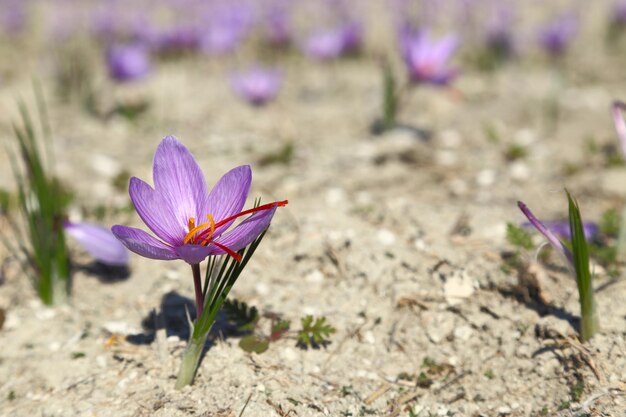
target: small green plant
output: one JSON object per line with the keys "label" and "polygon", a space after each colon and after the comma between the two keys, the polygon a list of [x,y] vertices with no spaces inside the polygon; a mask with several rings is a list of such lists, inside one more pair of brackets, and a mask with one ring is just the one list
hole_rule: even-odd
{"label": "small green plant", "polygon": [[495,375],[492,369],[488,369],[488,370],[484,372],[485,379],[486,378],[490,380],[494,379]]}
{"label": "small green plant", "polygon": [[[11,237],[3,231],[0,235],[2,242],[19,262],[25,274],[29,276],[35,287],[39,296],[44,303],[49,305],[65,302],[70,291],[70,268],[69,257],[65,241],[64,224],[64,214],[68,199],[59,181],[50,174],[52,164],[52,154],[49,148],[49,131],[46,108],[36,87],[40,126],[38,131],[24,102],[18,104],[20,121],[13,125],[18,151],[9,150],[12,170],[17,186],[17,206],[26,226],[24,230],[15,219],[9,219],[8,223],[12,229]],[[42,154],[42,141],[45,145],[45,159]]]}
{"label": "small green plant", "polygon": [[581,309],[581,315],[580,336],[583,341],[589,340],[598,330],[598,319],[595,306],[592,278],[589,265],[589,249],[578,203],[566,189],[568,201],[569,215],[570,245],[565,245],[555,234],[533,215],[529,208],[523,202],[518,202],[519,208],[538,231],[543,234],[556,251],[564,256],[571,268],[576,279]]}
{"label": "small green plant", "polygon": [[306,347],[317,345],[322,345],[328,342],[328,339],[331,334],[335,333],[336,329],[330,325],[326,323],[326,317],[321,317],[315,318],[309,315],[302,318],[301,321],[302,329],[297,334],[298,343]]}
{"label": "small green plant", "polygon": [[530,233],[524,229],[511,223],[507,223],[506,238],[509,243],[515,247],[527,250],[531,250],[535,247]]}
{"label": "small green plant", "polygon": [[573,198],[569,192],[566,192],[568,199],[572,252],[581,309],[581,339],[588,340],[597,332],[598,326],[598,319],[595,306],[592,277],[589,266],[589,256],[587,242],[584,233],[582,220],[579,207],[577,201]]}
{"label": "small green plant", "polygon": [[524,147],[518,144],[510,144],[504,152],[504,156],[507,161],[513,161],[525,158],[528,154],[528,150]]}

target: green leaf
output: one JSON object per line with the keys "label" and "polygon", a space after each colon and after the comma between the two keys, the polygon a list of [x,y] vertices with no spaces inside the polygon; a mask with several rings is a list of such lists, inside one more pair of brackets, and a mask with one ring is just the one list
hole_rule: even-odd
{"label": "green leaf", "polygon": [[255,327],[259,319],[258,311],[256,307],[249,307],[245,302],[234,299],[236,300],[227,300],[224,302],[223,309],[227,315],[229,320],[234,323],[239,331],[252,331]]}
{"label": "green leaf", "polygon": [[320,345],[328,342],[329,337],[331,334],[335,333],[336,329],[330,325],[326,323],[326,317],[320,317],[315,319],[312,315],[307,315],[301,319],[302,328],[297,335],[298,342],[304,346]]}
{"label": "green leaf", "polygon": [[506,238],[509,243],[514,246],[522,248],[526,250],[532,250],[534,247],[531,234],[527,231],[522,228],[511,223],[507,223]]}
{"label": "green leaf", "polygon": [[569,219],[571,234],[571,239],[573,262],[579,294],[579,298],[581,307],[581,337],[583,341],[588,340],[596,333],[598,326],[594,298],[592,279],[589,267],[589,253],[586,239],[584,233],[583,223],[577,201],[566,191],[569,208]]}
{"label": "green leaf", "polygon": [[269,340],[265,339],[261,339],[254,335],[249,335],[242,338],[239,343],[240,348],[249,353],[253,352],[259,354],[263,353],[268,349],[269,345]]}

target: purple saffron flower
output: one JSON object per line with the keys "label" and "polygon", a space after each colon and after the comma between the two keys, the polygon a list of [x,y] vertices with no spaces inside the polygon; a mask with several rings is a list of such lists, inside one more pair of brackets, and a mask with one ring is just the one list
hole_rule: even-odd
{"label": "purple saffron flower", "polygon": [[233,51],[245,37],[252,23],[252,15],[250,9],[242,6],[238,7],[233,6],[211,15],[207,23],[207,27],[201,36],[200,43],[200,47],[204,53],[215,55],[226,54]]}
{"label": "purple saffron flower", "polygon": [[612,8],[612,23],[619,26],[623,26],[626,25],[626,0],[619,0],[614,2]]}
{"label": "purple saffron flower", "polygon": [[196,27],[187,25],[178,25],[155,34],[152,44],[154,48],[160,52],[166,53],[171,52],[177,52],[190,51],[198,48],[201,40],[200,32]]}
{"label": "purple saffron flower", "polygon": [[518,200],[518,206],[522,212],[528,219],[531,224],[544,236],[557,252],[563,254],[571,264],[573,262],[573,258],[571,253],[559,239],[553,231],[534,216],[534,215],[526,205],[522,202]]}
{"label": "purple saffron flower", "polygon": [[502,58],[508,58],[515,54],[515,43],[512,30],[513,22],[513,9],[509,7],[504,7],[496,10],[493,15],[487,27],[485,38],[486,43],[488,48],[496,53],[497,57]]}
{"label": "purple saffron flower", "polygon": [[626,104],[620,101],[615,101],[612,106],[613,119],[615,127],[623,154],[626,159],[626,124],[622,115],[622,111],[626,110]]}
{"label": "purple saffron flower", "polygon": [[346,53],[357,51],[360,47],[362,40],[362,35],[361,26],[355,22],[349,22],[342,26],[331,30],[319,30],[312,33],[305,41],[302,47],[305,54],[310,57],[321,60],[332,60]]}
{"label": "purple saffron flower", "polygon": [[106,54],[106,61],[110,77],[118,81],[123,82],[138,80],[144,77],[150,72],[151,68],[150,60],[148,52],[146,48],[138,44],[131,44],[121,45],[111,45]]}
{"label": "purple saffron flower", "polygon": [[128,262],[128,252],[124,246],[117,240],[110,230],[98,225],[86,223],[74,223],[67,221],[64,225],[64,229],[66,233],[80,243],[87,252],[100,262],[111,265],[126,265]]}
{"label": "purple saffron flower", "polygon": [[245,71],[236,73],[231,76],[231,85],[234,91],[237,95],[251,104],[256,106],[260,106],[265,104],[276,96],[282,83],[282,73],[277,70],[258,67],[253,67]]}
{"label": "purple saffron flower", "polygon": [[450,34],[439,40],[433,40],[430,36],[427,31],[422,30],[415,33],[407,32],[401,33],[400,42],[404,60],[408,70],[411,82],[438,85],[446,85],[454,79],[457,75],[458,71],[450,68],[448,62],[452,55],[458,47],[458,41],[456,35]]}
{"label": "purple saffron flower", "polygon": [[[251,243],[268,227],[277,207],[286,205],[287,201],[274,202],[241,212],[251,185],[251,171],[249,166],[239,166],[226,173],[209,193],[202,171],[190,151],[174,137],[169,135],[158,145],[153,162],[153,172],[154,188],[136,177],[130,178],[129,193],[137,212],[148,228],[156,235],[158,239],[140,229],[119,225],[112,226],[112,233],[130,250],[147,258],[165,260],[181,259],[192,265],[197,265],[208,256],[226,254],[240,260],[237,252]],[[252,215],[228,231],[237,218],[248,214]]]}
{"label": "purple saffron flower", "polygon": [[0,26],[6,32],[10,34],[15,34],[20,32],[25,28],[27,17],[26,2],[22,0],[10,0],[4,1],[0,9]]}
{"label": "purple saffron flower", "polygon": [[574,15],[569,14],[561,16],[548,23],[539,33],[539,43],[549,54],[556,57],[563,55],[571,43],[578,29],[578,22]]}

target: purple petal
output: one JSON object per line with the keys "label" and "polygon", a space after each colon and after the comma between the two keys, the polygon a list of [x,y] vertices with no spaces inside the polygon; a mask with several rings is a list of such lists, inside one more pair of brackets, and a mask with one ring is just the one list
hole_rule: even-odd
{"label": "purple petal", "polygon": [[143,78],[150,72],[151,68],[150,60],[147,49],[140,45],[130,44],[128,45],[114,45],[106,52],[106,61],[110,77],[121,82],[137,80]]}
{"label": "purple petal", "polygon": [[622,115],[622,111],[626,110],[626,104],[620,101],[615,101],[612,106],[613,119],[620,143],[624,157],[626,159],[626,124]]}
{"label": "purple petal", "polygon": [[542,222],[537,219],[526,205],[522,202],[518,200],[518,206],[523,213],[528,219],[533,226],[539,231],[558,252],[564,254],[567,259],[573,264],[573,259],[571,253],[556,236],[552,231],[545,226]]}
{"label": "purple petal", "polygon": [[128,262],[128,252],[124,246],[117,240],[110,230],[101,226],[87,223],[74,223],[66,222],[64,228],[67,233],[81,244],[86,251],[99,261],[106,264],[115,265],[126,265]]}
{"label": "purple petal", "polygon": [[[238,251],[253,242],[262,232],[268,228],[277,207],[273,208],[255,213],[235,227],[233,230],[214,240],[218,243],[234,251]],[[213,245],[211,254],[218,254],[225,252]]]}
{"label": "purple petal", "polygon": [[[175,219],[183,228],[182,236],[186,235],[186,229],[190,218],[194,218],[198,222],[206,218],[207,198],[208,191],[204,176],[194,157],[185,146],[172,136],[168,136],[161,141],[156,151],[153,162],[153,176],[156,190],[169,202]],[[168,243],[175,243],[169,240]],[[179,231],[177,236],[181,236]],[[161,237],[156,231],[157,236]]]}
{"label": "purple petal", "polygon": [[130,250],[142,256],[153,259],[166,260],[180,259],[172,248],[140,229],[119,225],[114,225],[111,230],[115,236]]}
{"label": "purple petal", "polygon": [[211,255],[212,248],[207,246],[187,244],[176,247],[175,250],[179,257],[185,261],[190,264],[198,264],[202,262],[210,253]]}
{"label": "purple petal", "polygon": [[130,196],[137,212],[148,228],[158,237],[164,241],[174,246],[181,244],[187,232],[187,221],[180,219],[174,215],[173,209],[170,203],[171,200],[166,199],[162,194],[154,190],[145,182],[135,177],[130,178],[129,192]]}
{"label": "purple petal", "polygon": [[[241,212],[247,198],[250,188],[252,176],[250,166],[244,165],[235,168],[224,174],[212,189],[208,197],[207,210],[207,214],[211,214],[216,222],[220,221]],[[215,230],[214,236],[218,236],[230,226],[235,221],[233,220],[221,226]]]}
{"label": "purple petal", "polygon": [[282,75],[279,71],[260,67],[252,67],[250,69],[232,74],[231,79],[231,85],[236,94],[253,105],[259,106],[265,104],[276,96],[281,85],[282,79]]}
{"label": "purple petal", "polygon": [[448,60],[458,47],[459,43],[457,36],[453,34],[449,34],[446,36],[433,46],[433,52],[432,50],[433,57],[443,63]]}

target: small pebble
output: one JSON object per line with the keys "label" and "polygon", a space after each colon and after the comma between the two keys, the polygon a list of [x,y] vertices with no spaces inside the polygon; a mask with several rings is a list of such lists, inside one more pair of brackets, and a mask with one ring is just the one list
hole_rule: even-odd
{"label": "small pebble", "polygon": [[494,184],[496,179],[496,174],[495,170],[491,169],[482,169],[478,174],[476,178],[476,181],[479,186],[486,187],[490,186]]}
{"label": "small pebble", "polygon": [[383,245],[388,246],[390,246],[396,243],[396,238],[395,234],[387,229],[380,229],[377,234],[377,241]]}

